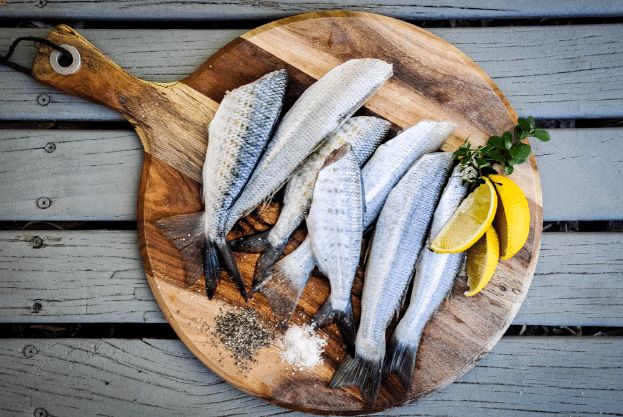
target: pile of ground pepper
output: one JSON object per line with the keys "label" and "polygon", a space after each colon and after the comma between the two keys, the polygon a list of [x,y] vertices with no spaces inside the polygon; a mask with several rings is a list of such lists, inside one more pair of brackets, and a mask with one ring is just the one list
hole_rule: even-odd
{"label": "pile of ground pepper", "polygon": [[270,345],[275,336],[273,330],[260,322],[255,312],[252,310],[241,308],[236,308],[216,317],[215,322],[215,329],[212,334],[233,354],[237,366],[243,370],[248,369],[248,363],[253,360],[254,353],[264,347]]}

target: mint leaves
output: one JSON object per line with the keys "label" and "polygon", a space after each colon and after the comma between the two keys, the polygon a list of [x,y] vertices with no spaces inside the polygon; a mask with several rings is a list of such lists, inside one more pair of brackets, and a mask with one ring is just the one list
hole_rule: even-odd
{"label": "mint leaves", "polygon": [[548,131],[536,129],[535,119],[531,116],[527,119],[519,118],[514,130],[514,134],[508,131],[501,136],[491,136],[485,146],[479,146],[473,150],[468,138],[453,154],[459,161],[460,170],[463,175],[463,185],[468,185],[470,192],[485,181],[482,177],[498,173],[493,167],[494,164],[500,164],[507,175],[512,174],[515,165],[523,163],[532,153],[530,146],[521,142],[525,138],[534,137],[542,141],[549,141],[550,137]]}

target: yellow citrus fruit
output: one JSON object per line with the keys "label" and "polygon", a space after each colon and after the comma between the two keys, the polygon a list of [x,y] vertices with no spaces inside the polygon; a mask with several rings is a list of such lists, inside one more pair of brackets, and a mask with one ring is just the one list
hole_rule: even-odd
{"label": "yellow citrus fruit", "polygon": [[493,183],[498,196],[498,207],[493,223],[498,233],[500,248],[500,257],[505,260],[515,255],[525,244],[527,240],[530,228],[530,213],[527,200],[524,194],[516,183],[507,177],[499,175],[490,175],[489,178]]}
{"label": "yellow citrus fruit", "polygon": [[458,253],[466,250],[479,240],[492,223],[497,209],[497,196],[492,184],[486,177],[485,183],[480,185],[464,199],[433,241],[429,248],[436,253]]}
{"label": "yellow citrus fruit", "polygon": [[498,263],[499,253],[499,240],[495,228],[491,225],[482,237],[472,246],[467,250],[466,261],[466,270],[468,279],[469,291],[464,292],[466,296],[472,296],[478,293],[490,280],[493,275]]}

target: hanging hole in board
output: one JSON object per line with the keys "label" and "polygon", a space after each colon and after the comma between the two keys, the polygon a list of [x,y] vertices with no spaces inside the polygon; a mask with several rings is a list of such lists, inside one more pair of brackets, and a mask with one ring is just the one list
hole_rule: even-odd
{"label": "hanging hole in board", "polygon": [[66,49],[71,53],[71,57],[64,54],[57,50],[53,50],[50,56],[50,63],[54,71],[60,74],[64,75],[68,75],[73,73],[77,71],[81,64],[81,59],[79,51],[75,47],[66,44],[62,44],[61,47]]}

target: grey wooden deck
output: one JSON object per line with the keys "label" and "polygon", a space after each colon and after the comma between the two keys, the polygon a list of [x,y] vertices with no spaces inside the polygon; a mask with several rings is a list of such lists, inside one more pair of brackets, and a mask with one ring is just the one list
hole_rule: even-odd
{"label": "grey wooden deck", "polygon": [[[436,1],[365,3],[333,0],[327,3],[254,1],[118,2],[86,1],[7,1],[0,8],[0,53],[4,53],[14,37],[27,35],[45,36],[49,29],[16,27],[28,21],[79,23],[83,35],[131,74],[148,80],[173,81],[192,73],[206,58],[247,29],[214,29],[218,22],[229,28],[251,27],[275,18],[324,9],[362,10],[442,26],[450,19],[512,19],[496,22],[496,27],[438,27],[429,30],[461,49],[493,78],[520,116],[577,120],[575,129],[552,129],[550,143],[532,143],[542,181],[545,221],[623,220],[623,2],[615,1],[594,2],[585,0],[552,2],[457,1],[448,6]],[[142,151],[137,136],[113,112],[41,86],[24,75],[0,66],[0,325],[72,323],[166,323],[144,278],[135,231],[109,229],[103,221],[134,221]],[[300,415],[249,396],[228,385],[199,362],[179,340],[112,338],[105,334],[92,339],[78,338],[26,339],[3,336],[0,340],[0,416],[141,416],[247,416]],[[449,387],[414,404],[384,413],[395,416],[434,415],[623,415],[623,337],[505,336],[477,366]],[[544,233],[536,272],[525,302],[512,324],[522,325],[623,327],[623,233],[604,232]],[[9,230],[14,221],[55,222],[60,221],[87,221],[85,230]],[[34,47],[21,46],[14,59],[26,66],[33,61]],[[549,18],[579,19],[568,25],[553,25]],[[213,29],[183,29],[188,21]],[[51,101],[43,107],[37,99],[44,93]],[[51,204],[43,210],[36,203],[46,197]],[[58,126],[59,121],[71,129],[40,128]],[[167,29],[157,28],[160,21],[169,21]],[[46,144],[54,144],[54,152],[46,152]]]}

